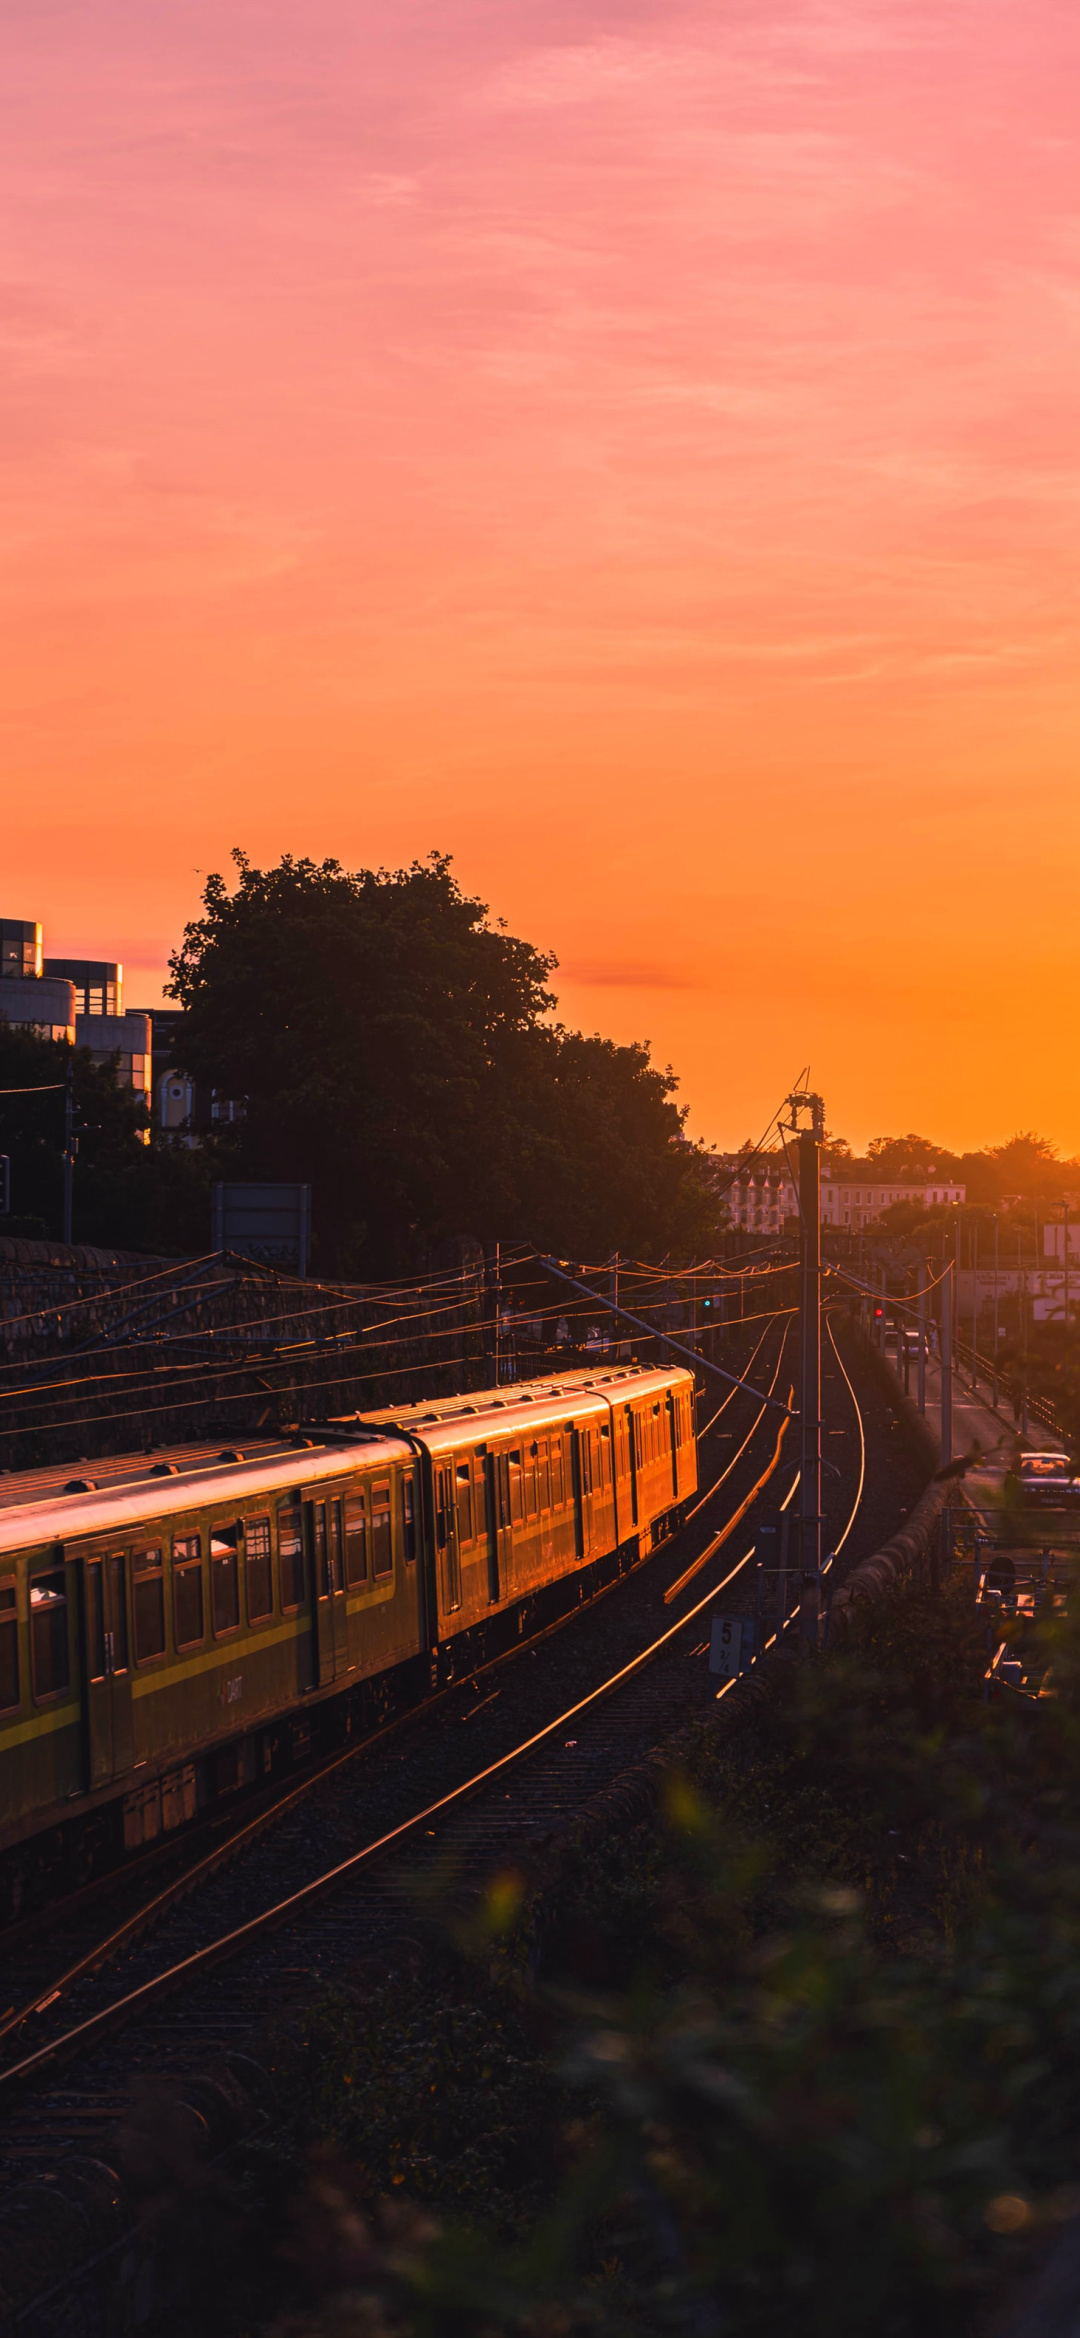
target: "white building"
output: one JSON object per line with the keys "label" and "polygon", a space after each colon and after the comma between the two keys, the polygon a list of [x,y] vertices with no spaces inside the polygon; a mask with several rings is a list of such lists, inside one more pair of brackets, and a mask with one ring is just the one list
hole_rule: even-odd
{"label": "white building", "polygon": [[897,1202],[913,1202],[925,1209],[943,1206],[960,1206],[966,1199],[966,1186],[942,1178],[923,1182],[879,1181],[853,1176],[849,1179],[823,1178],[821,1188],[821,1212],[823,1224],[857,1231],[879,1219],[885,1211]]}
{"label": "white building", "polygon": [[151,1101],[152,1069],[152,1028],[149,1013],[123,1007],[123,967],[117,962],[43,958],[41,924],[36,921],[0,919],[0,1017],[12,1026],[87,1049],[97,1065],[115,1061],[118,1081]]}
{"label": "white building", "polygon": [[[824,1176],[821,1183],[821,1223],[826,1226],[857,1232],[874,1223],[896,1201],[913,1201],[925,1208],[962,1205],[966,1198],[966,1186],[940,1178],[923,1182],[879,1181],[853,1174],[849,1177]],[[724,1195],[734,1223],[749,1231],[780,1233],[787,1222],[798,1218],[797,1185],[787,1168],[761,1164],[733,1176]],[[730,1175],[735,1163],[714,1156],[722,1183]]]}

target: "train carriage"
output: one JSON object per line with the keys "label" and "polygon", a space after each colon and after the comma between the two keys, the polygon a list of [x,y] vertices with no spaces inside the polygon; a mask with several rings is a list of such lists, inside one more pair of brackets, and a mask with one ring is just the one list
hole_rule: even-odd
{"label": "train carriage", "polygon": [[670,1528],[697,1480],[690,1373],[629,1367],[360,1416],[224,1452],[199,1447],[88,1463],[86,1479],[51,1469],[0,1481],[0,1918],[34,1893],[49,1870],[68,1881],[190,1819],[205,1803],[343,1738],[465,1672],[602,1587]]}

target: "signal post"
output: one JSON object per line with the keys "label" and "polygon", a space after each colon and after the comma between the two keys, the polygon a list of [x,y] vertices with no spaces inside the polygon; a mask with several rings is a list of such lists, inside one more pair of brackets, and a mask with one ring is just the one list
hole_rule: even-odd
{"label": "signal post", "polygon": [[[821,1253],[820,1159],[824,1130],[824,1100],[809,1091],[798,1091],[788,1098],[792,1117],[788,1126],[798,1140],[800,1235],[800,1551],[801,1562],[800,1637],[804,1644],[817,1646],[820,1637],[822,1530],[821,1501]],[[800,1125],[800,1116],[809,1118],[809,1125]]]}

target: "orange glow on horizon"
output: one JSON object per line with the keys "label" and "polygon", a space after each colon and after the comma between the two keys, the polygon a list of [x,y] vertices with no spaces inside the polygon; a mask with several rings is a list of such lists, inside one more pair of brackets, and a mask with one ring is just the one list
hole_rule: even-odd
{"label": "orange glow on horizon", "polygon": [[808,1058],[832,1128],[858,1146],[879,1131],[916,1128],[960,1149],[1033,1127],[1080,1153],[1080,1100],[1069,1084],[1077,1006],[1080,270],[1076,230],[1080,19],[1044,1],[922,11],[901,0],[766,0],[720,13],[639,0],[449,1],[233,0],[106,0],[92,12],[22,11],[8,29],[2,176],[11,226],[0,299],[6,529],[0,542],[4,812],[0,912],[44,921],[46,952],[123,958],[127,1005],[155,1002],[169,950],[231,846],[391,865],[438,847],[513,929],[558,953],[561,1018],[652,1047],[678,1070],[694,1133],[727,1146],[757,1132]]}

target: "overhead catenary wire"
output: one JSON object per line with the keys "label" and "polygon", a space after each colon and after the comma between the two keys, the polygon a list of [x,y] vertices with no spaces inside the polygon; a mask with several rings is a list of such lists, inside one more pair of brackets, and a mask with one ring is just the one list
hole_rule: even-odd
{"label": "overhead catenary wire", "polygon": [[[10,1401],[47,1399],[100,1383],[104,1392],[114,1393],[124,1384],[159,1386],[163,1370],[180,1375],[214,1377],[255,1364],[266,1366],[305,1353],[315,1355],[325,1352],[325,1343],[293,1339],[271,1347],[260,1341],[236,1356],[184,1358],[111,1372],[103,1379],[101,1373],[67,1373],[64,1378],[35,1379],[3,1391]],[[384,1352],[399,1346],[412,1346],[417,1339],[447,1340],[486,1328],[480,1320],[464,1325],[459,1321],[431,1328],[437,1315],[460,1315],[461,1301],[455,1298],[433,1308],[384,1318],[355,1332],[330,1335],[342,1357],[374,1344]],[[226,1345],[241,1333],[262,1326],[271,1330],[275,1321],[296,1321],[291,1315],[284,1318],[253,1318],[173,1333],[168,1329],[130,1343],[137,1348],[157,1344],[172,1346],[214,1340]],[[522,1310],[523,1322],[542,1322],[565,1317],[565,1303]],[[790,1308],[728,1319],[727,1329],[795,1312]],[[0,1373],[27,1368],[17,1358],[0,1365]],[[662,1340],[669,1337],[662,1329],[646,1325],[649,1336]],[[40,1360],[62,1368],[66,1357]],[[80,1359],[100,1351],[79,1350]],[[655,1301],[648,1310],[655,1313],[663,1303]],[[402,1335],[402,1326],[420,1326]],[[386,1331],[396,1336],[380,1337]]]}
{"label": "overhead catenary wire", "polygon": [[[357,1285],[340,1284],[330,1280],[288,1276],[258,1260],[227,1251],[213,1251],[187,1259],[170,1260],[155,1272],[115,1285],[109,1284],[67,1300],[49,1301],[19,1314],[0,1319],[0,1329],[5,1331],[24,1323],[58,1316],[114,1299],[151,1290],[151,1286],[215,1261],[226,1267],[232,1261],[233,1273],[261,1279],[268,1289],[295,1290],[300,1294],[331,1293],[328,1305],[362,1305],[381,1295],[388,1304],[395,1292],[405,1297],[421,1294],[425,1284],[437,1289],[482,1280],[484,1270],[479,1265],[421,1275],[390,1278],[386,1281]],[[526,1263],[538,1254],[525,1248],[521,1256],[504,1254],[503,1266]],[[220,1277],[202,1287],[209,1291],[224,1287]],[[182,1286],[190,1293],[190,1282]]]}
{"label": "overhead catenary wire", "polygon": [[[323,1353],[318,1343],[294,1339],[270,1348],[261,1341],[237,1356],[184,1358],[110,1373],[103,1385],[103,1398],[124,1384],[160,1386],[162,1370],[179,1375],[220,1378],[223,1374],[243,1371],[256,1364],[267,1367],[303,1353]],[[437,1315],[460,1316],[461,1298],[456,1296],[436,1306],[390,1316],[360,1327],[347,1347],[348,1334],[333,1335],[342,1356],[376,1344],[384,1353],[396,1346],[410,1346],[417,1339],[455,1339],[464,1331],[484,1329],[482,1324],[463,1325],[459,1320],[431,1329]],[[131,1343],[135,1348],[156,1342],[170,1346],[217,1341],[226,1346],[245,1330],[272,1329],[275,1322],[297,1322],[296,1314],[291,1310],[282,1318],[259,1317],[172,1333],[168,1326]],[[59,1379],[54,1372],[48,1378],[28,1380],[22,1387],[9,1387],[5,1392],[11,1401],[49,1400],[99,1381],[97,1373],[67,1373]],[[531,1323],[565,1317],[566,1302],[558,1301],[540,1309],[532,1305],[522,1308],[520,1320]],[[795,1312],[791,1308],[729,1318],[725,1330]],[[27,1368],[16,1359],[0,1364],[0,1374]],[[644,1325],[650,1336],[665,1341],[671,1336],[658,1326]],[[641,1302],[646,1313],[658,1313],[666,1302]],[[69,1359],[58,1357],[41,1361],[58,1369]],[[402,1336],[402,1326],[422,1327]],[[79,1350],[80,1359],[99,1351]]]}

